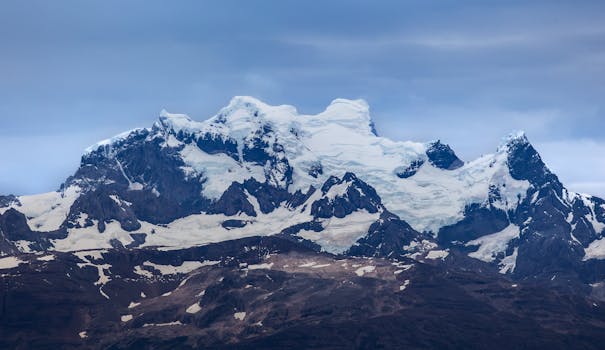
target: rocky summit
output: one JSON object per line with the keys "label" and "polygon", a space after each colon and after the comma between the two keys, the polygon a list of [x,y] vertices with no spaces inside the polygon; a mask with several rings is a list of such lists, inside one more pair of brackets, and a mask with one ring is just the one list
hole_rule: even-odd
{"label": "rocky summit", "polygon": [[30,196],[0,195],[0,271],[2,306],[0,317],[0,348],[97,349],[432,349],[600,349],[605,339],[605,200],[567,190],[522,132],[506,136],[495,152],[465,163],[442,141],[423,143],[393,141],[378,135],[365,101],[337,99],[318,115],[303,115],[291,106],[272,106],[250,97],[236,97],[216,115],[202,122],[164,110],[150,128],[135,129],[89,147],[83,154],[79,168],[54,192]]}

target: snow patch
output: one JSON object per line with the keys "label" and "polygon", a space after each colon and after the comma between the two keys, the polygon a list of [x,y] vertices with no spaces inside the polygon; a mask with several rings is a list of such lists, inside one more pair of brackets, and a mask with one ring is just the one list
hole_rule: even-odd
{"label": "snow patch", "polygon": [[11,206],[26,216],[28,225],[33,231],[39,231],[46,232],[58,230],[63,223],[67,218],[70,208],[79,196],[81,192],[81,188],[77,186],[71,186],[64,190],[59,192],[53,192],[42,194],[17,197],[21,205],[15,204]]}
{"label": "snow patch", "polygon": [[513,224],[511,224],[501,231],[492,234],[486,235],[466,243],[465,246],[479,246],[477,251],[469,253],[468,256],[486,262],[492,262],[496,259],[498,255],[503,253],[506,251],[510,241],[520,236],[520,228]]}
{"label": "snow patch", "polygon": [[260,264],[256,264],[248,265],[247,269],[250,270],[266,269],[270,269],[273,267],[274,263],[262,263]]}
{"label": "snow patch", "polygon": [[587,221],[592,225],[596,233],[598,234],[602,233],[605,228],[605,224],[597,220],[597,216],[595,212],[595,203],[591,200],[592,198],[591,196],[585,195],[580,194],[579,196],[583,202],[585,206],[589,208],[590,212],[584,216]]}
{"label": "snow patch", "polygon": [[87,220],[89,217],[87,213],[79,213],[78,218],[77,218],[75,223],[80,227],[84,227],[86,224]]}
{"label": "snow patch", "polygon": [[147,278],[153,278],[153,273],[152,273],[149,271],[144,269],[140,266],[135,266],[134,269],[134,273]]}
{"label": "snow patch", "polygon": [[107,250],[101,249],[102,250],[97,250],[77,251],[72,254],[76,256],[80,259],[87,262],[92,263],[90,259],[88,258],[90,258],[94,260],[103,260],[103,254],[108,252]]}
{"label": "snow patch", "polygon": [[342,197],[346,194],[349,187],[350,187],[352,183],[350,180],[349,182],[345,182],[331,186],[328,191],[325,195],[325,197],[331,201],[332,201],[337,198]]}
{"label": "snow patch", "polygon": [[42,256],[37,258],[38,261],[44,261],[46,262],[55,260],[55,256],[51,254],[52,255],[48,255]]}
{"label": "snow patch", "polygon": [[177,326],[184,325],[179,321],[174,321],[172,322],[165,323],[147,324],[147,323],[142,326],[144,327],[158,327],[173,326]]}
{"label": "snow patch", "polygon": [[449,251],[447,250],[433,250],[429,251],[425,258],[428,259],[434,260],[439,259],[443,260],[449,255]]}
{"label": "snow patch", "polygon": [[410,280],[405,280],[403,285],[400,286],[399,289],[401,291],[405,290],[409,285],[410,284]]}
{"label": "snow patch", "polygon": [[0,258],[0,269],[10,269],[15,268],[22,264],[27,263],[13,256],[9,256],[9,257]]}
{"label": "snow patch", "polygon": [[602,260],[605,259],[605,237],[592,241],[589,245],[585,250],[585,254],[583,258],[584,261],[592,259]]}
{"label": "snow patch", "polygon": [[502,274],[510,273],[514,272],[514,270],[516,266],[516,261],[518,254],[518,247],[515,247],[513,253],[509,256],[507,256],[503,259],[501,261],[499,265],[500,267],[499,272]]}
{"label": "snow patch", "polygon": [[332,264],[318,264],[320,265],[316,265],[312,266],[313,269],[324,268],[329,266]]}
{"label": "snow patch", "polygon": [[312,241],[320,245],[324,251],[334,254],[342,254],[360,239],[367,235],[371,225],[379,219],[381,213],[370,213],[364,209],[352,213],[343,218],[332,218],[320,220],[324,229],[319,232],[308,230],[301,230],[297,235],[301,237]]}
{"label": "snow patch", "polygon": [[197,269],[205,265],[201,262],[197,261],[184,261],[181,265],[177,266],[169,265],[163,265],[157,264],[147,261],[142,265],[152,267],[157,270],[163,275],[185,274]]}
{"label": "snow patch", "polygon": [[233,317],[238,320],[241,321],[243,321],[244,320],[246,316],[246,312],[237,312],[235,313],[234,313]]}
{"label": "snow patch", "polygon": [[199,304],[200,303],[195,303],[187,308],[186,311],[187,313],[194,314],[199,313],[197,312],[201,311],[201,308]]}
{"label": "snow patch", "polygon": [[218,199],[227,189],[233,182],[243,183],[247,179],[254,178],[261,182],[265,182],[265,175],[263,166],[251,164],[242,164],[224,153],[212,154],[205,153],[194,144],[187,144],[180,152],[181,157],[187,166],[183,170],[186,176],[190,177],[204,174],[203,175],[206,180],[202,192],[205,197],[213,199]]}
{"label": "snow patch", "polygon": [[98,265],[89,262],[85,263],[78,263],[77,266],[81,268],[88,266],[90,266],[96,268],[98,273],[98,280],[93,284],[102,286],[109,282],[112,279],[107,275],[105,273],[106,269],[108,272],[112,265],[108,264],[102,264]]}
{"label": "snow patch", "polygon": [[360,277],[364,276],[366,273],[370,273],[374,272],[376,267],[374,266],[364,266],[355,270],[355,274]]}

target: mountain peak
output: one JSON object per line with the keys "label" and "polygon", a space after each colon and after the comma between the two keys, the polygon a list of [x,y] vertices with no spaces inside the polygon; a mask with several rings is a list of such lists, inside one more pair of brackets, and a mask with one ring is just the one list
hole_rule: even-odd
{"label": "mountain peak", "polygon": [[84,156],[90,154],[102,148],[111,148],[114,144],[122,142],[129,138],[130,136],[144,133],[150,129],[143,128],[136,128],[131,130],[124,132],[107,139],[100,141],[89,147],[84,150]]}
{"label": "mountain peak", "polygon": [[555,183],[560,186],[558,179],[548,168],[537,151],[530,142],[526,135],[523,131],[518,131],[510,134],[502,140],[505,142],[499,147],[499,152],[505,152],[507,156],[507,162],[510,173],[514,179],[521,180],[527,180],[531,183],[538,186],[542,186],[549,183]]}
{"label": "mountain peak", "polygon": [[503,137],[500,145],[498,148],[499,151],[508,151],[512,146],[519,145],[530,144],[530,143],[524,130],[519,130],[509,133],[507,136]]}
{"label": "mountain peak", "polygon": [[195,123],[190,117],[185,114],[178,114],[170,113],[163,108],[160,113],[158,122],[162,129],[174,130],[176,132],[183,130],[189,129]]}
{"label": "mountain peak", "polygon": [[235,96],[230,101],[228,105],[220,110],[216,117],[219,121],[245,119],[252,117],[254,118],[263,116],[276,115],[283,117],[292,117],[298,114],[298,113],[295,107],[290,105],[284,105],[272,106],[256,98],[249,96]]}
{"label": "mountain peak", "polygon": [[165,121],[180,121],[178,120],[190,122],[193,120],[190,117],[184,114],[179,114],[169,113],[166,109],[162,109],[159,115],[159,119]]}
{"label": "mountain peak", "polygon": [[372,119],[371,121],[369,106],[367,102],[361,99],[353,100],[339,98],[332,101],[324,111],[316,116],[323,120],[344,126],[351,129],[356,129],[364,133],[375,135],[374,125]]}
{"label": "mountain peak", "polygon": [[340,98],[336,98],[330,103],[326,109],[326,111],[331,111],[333,112],[338,111],[342,111],[358,113],[366,115],[369,115],[369,104],[365,100],[361,99],[355,99],[355,100]]}
{"label": "mountain peak", "polygon": [[[234,96],[229,103],[225,108],[229,108],[234,109],[238,108],[257,109],[269,109],[275,106],[273,106],[268,104],[254,97],[250,96]],[[288,105],[284,105],[286,106],[295,110],[295,107]]]}
{"label": "mountain peak", "polygon": [[288,105],[270,105],[258,99],[248,96],[237,96],[232,98],[228,105],[220,110],[216,116],[204,123],[216,126],[226,125],[229,130],[237,130],[238,135],[242,130],[255,129],[259,122],[270,124],[277,128],[284,127],[287,132],[293,125],[316,127],[333,125],[343,127],[365,135],[376,135],[370,115],[368,104],[363,100],[352,100],[340,98],[335,99],[327,106],[325,110],[315,115],[300,114],[295,107]]}

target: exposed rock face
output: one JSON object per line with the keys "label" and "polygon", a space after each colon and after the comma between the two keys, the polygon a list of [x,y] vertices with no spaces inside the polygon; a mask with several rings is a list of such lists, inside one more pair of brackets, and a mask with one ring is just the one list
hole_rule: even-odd
{"label": "exposed rock face", "polygon": [[243,213],[253,217],[258,216],[253,206],[249,201],[243,185],[238,183],[233,183],[221,197],[212,207],[210,213],[221,213],[230,216]]}
{"label": "exposed rock face", "polygon": [[372,224],[370,228],[367,236],[359,240],[356,245],[352,246],[346,254],[356,256],[375,256],[391,258],[405,256],[408,251],[404,248],[416,240],[431,240],[432,237],[422,235],[416,231],[410,226],[395,215],[385,210],[381,215],[379,220]]}
{"label": "exposed rock face", "polygon": [[4,196],[0,195],[0,207],[8,207],[12,205],[18,205],[20,204],[18,199],[16,196],[12,195]]}
{"label": "exposed rock face", "polygon": [[438,168],[448,170],[453,170],[462,167],[465,163],[459,159],[449,145],[443,144],[439,141],[437,141],[431,144],[430,144],[426,151],[426,153],[431,164]]}
{"label": "exposed rock face", "polygon": [[19,255],[23,263],[11,269],[4,269],[0,326],[5,332],[0,341],[1,348],[151,349],[172,348],[252,349],[257,348],[282,349],[416,348],[437,348],[455,346],[473,349],[505,349],[520,347],[543,348],[571,348],[597,349],[605,338],[600,326],[605,320],[605,313],[591,304],[599,301],[586,296],[580,289],[570,292],[551,285],[511,282],[502,275],[488,273],[470,265],[460,268],[439,261],[427,260],[338,257],[316,252],[293,241],[277,237],[255,237],[181,250],[163,252],[146,249],[95,251],[46,255]]}
{"label": "exposed rock face", "polygon": [[143,130],[132,134],[123,140],[109,146],[103,146],[85,155],[78,171],[68,179],[64,187],[79,186],[85,190],[84,194],[78,198],[71,209],[69,219],[73,220],[81,213],[86,213],[90,219],[98,221],[100,231],[104,230],[105,223],[115,220],[119,222],[124,230],[133,231],[140,228],[139,220],[159,224],[165,224],[182,217],[207,209],[210,201],[201,195],[203,180],[202,176],[185,176],[181,168],[185,166],[176,149],[165,147],[161,138],[154,137],[154,131]]}
{"label": "exposed rock face", "polygon": [[556,175],[552,174],[546,166],[538,153],[530,143],[524,134],[514,136],[507,142],[508,152],[508,164],[510,173],[513,178],[520,180],[528,180],[533,184],[542,187],[548,184],[554,185],[557,187],[562,187]]}
{"label": "exposed rock face", "polygon": [[357,210],[364,209],[371,213],[376,213],[383,208],[381,201],[375,190],[359,179],[352,173],[346,173],[342,179],[333,176],[328,179],[321,189],[323,197],[312,204],[311,213],[315,218],[328,218],[332,217],[343,218]]}
{"label": "exposed rock face", "polygon": [[416,173],[424,163],[424,160],[419,159],[412,162],[409,166],[396,168],[395,170],[396,174],[399,178],[408,178],[416,174]]}
{"label": "exposed rock face", "polygon": [[464,219],[453,225],[444,227],[439,231],[439,240],[444,244],[455,241],[466,242],[476,239],[480,237],[501,231],[510,224],[507,213],[501,209],[488,206],[483,206],[475,204],[467,207],[464,215]]}

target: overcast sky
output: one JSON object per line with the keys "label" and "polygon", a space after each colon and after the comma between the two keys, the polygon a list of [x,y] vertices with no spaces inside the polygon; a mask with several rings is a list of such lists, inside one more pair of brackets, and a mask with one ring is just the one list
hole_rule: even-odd
{"label": "overcast sky", "polygon": [[0,9],[0,193],[23,194],[54,190],[77,168],[82,151],[92,143],[132,128],[151,126],[162,108],[201,120],[211,117],[235,95],[252,95],[272,104],[294,104],[301,113],[318,113],[335,97],[367,99],[379,133],[392,139],[424,141],[439,139],[450,144],[465,161],[495,150],[502,137],[514,130],[524,129],[545,160],[570,189],[605,196],[605,2],[578,1],[300,1],[41,1],[3,0]]}

